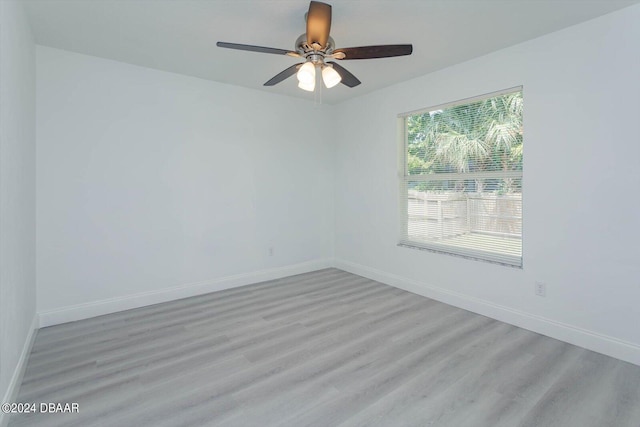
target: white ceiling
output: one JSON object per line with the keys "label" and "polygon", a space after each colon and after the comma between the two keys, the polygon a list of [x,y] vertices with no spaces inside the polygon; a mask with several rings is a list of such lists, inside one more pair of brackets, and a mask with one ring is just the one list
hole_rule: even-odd
{"label": "white ceiling", "polygon": [[[292,77],[273,87],[262,87],[263,82],[300,60],[291,57],[216,48],[216,40],[294,50],[294,40],[305,31],[304,15],[310,2],[303,0],[24,0],[36,42],[43,45],[260,90],[314,100],[314,94],[297,89],[297,79]],[[363,83],[354,89],[341,85],[322,92],[322,102],[331,104],[415,77],[597,17],[640,1],[633,0],[327,0],[333,7],[332,35],[338,47],[384,44],[414,43],[414,54],[407,57],[365,60],[341,61],[342,65],[358,77]]]}

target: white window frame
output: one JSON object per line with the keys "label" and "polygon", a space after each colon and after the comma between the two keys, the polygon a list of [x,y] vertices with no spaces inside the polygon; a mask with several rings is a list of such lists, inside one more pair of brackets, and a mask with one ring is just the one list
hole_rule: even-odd
{"label": "white window frame", "polygon": [[[399,114],[397,121],[399,148],[398,162],[400,222],[400,235],[398,246],[429,251],[430,252],[456,256],[468,259],[488,262],[516,268],[523,268],[523,244],[520,256],[490,253],[479,249],[467,248],[462,249],[433,241],[418,241],[410,239],[408,228],[409,224],[408,211],[408,182],[438,180],[432,175],[409,175],[408,164],[408,154],[407,117],[432,111],[439,110],[472,103],[486,99],[516,92],[523,92],[523,86],[517,86],[511,88],[437,105],[432,107],[415,110]],[[522,171],[479,172],[473,173],[446,174],[447,179],[455,179],[492,178],[498,175],[502,178],[518,178],[522,180],[522,197],[524,193],[524,166]],[[524,211],[522,212],[522,231],[524,232]],[[524,242],[524,233],[519,238]]]}

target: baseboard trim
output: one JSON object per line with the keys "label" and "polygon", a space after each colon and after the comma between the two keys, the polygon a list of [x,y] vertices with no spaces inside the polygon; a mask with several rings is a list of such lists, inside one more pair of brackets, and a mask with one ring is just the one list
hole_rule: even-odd
{"label": "baseboard trim", "polygon": [[141,307],[175,300],[247,285],[331,267],[333,263],[331,259],[320,259],[292,265],[230,276],[199,282],[180,285],[170,288],[124,296],[64,307],[58,309],[39,312],[40,327],[45,327]]}
{"label": "baseboard trim", "polygon": [[[20,386],[23,378],[27,363],[28,357],[31,352],[39,322],[38,318],[38,314],[35,314],[21,353],[5,394],[0,403],[7,403],[16,402]],[[6,414],[0,410],[0,427],[7,427],[9,420],[11,414]]]}
{"label": "baseboard trim", "polygon": [[514,309],[487,301],[420,282],[373,268],[348,261],[340,260],[335,260],[334,267],[426,297],[507,323],[603,354],[635,364],[640,366],[640,346],[636,344],[560,322]]}

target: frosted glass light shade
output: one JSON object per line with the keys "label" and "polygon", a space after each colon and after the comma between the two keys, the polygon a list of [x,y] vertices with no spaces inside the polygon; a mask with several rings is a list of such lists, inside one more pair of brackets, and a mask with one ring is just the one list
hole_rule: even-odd
{"label": "frosted glass light shade", "polygon": [[313,92],[315,88],[315,79],[308,83],[300,81],[299,82],[298,87],[306,91]]}
{"label": "frosted glass light shade", "polygon": [[300,68],[297,73],[297,78],[300,83],[308,86],[313,83],[314,87],[315,85],[316,73],[314,64],[311,62],[305,62]]}
{"label": "frosted glass light shade", "polygon": [[335,86],[341,82],[341,77],[337,71],[333,67],[329,66],[325,66],[322,70],[322,76],[324,84],[327,88],[331,88]]}

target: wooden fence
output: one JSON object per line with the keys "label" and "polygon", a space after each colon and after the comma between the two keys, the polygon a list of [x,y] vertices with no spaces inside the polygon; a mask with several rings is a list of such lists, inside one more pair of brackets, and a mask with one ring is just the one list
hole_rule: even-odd
{"label": "wooden fence", "polygon": [[475,233],[518,238],[522,236],[522,193],[514,193],[501,195],[493,193],[435,192],[425,192],[413,190],[408,190],[408,231],[410,236],[432,239],[442,239],[466,234]]}

